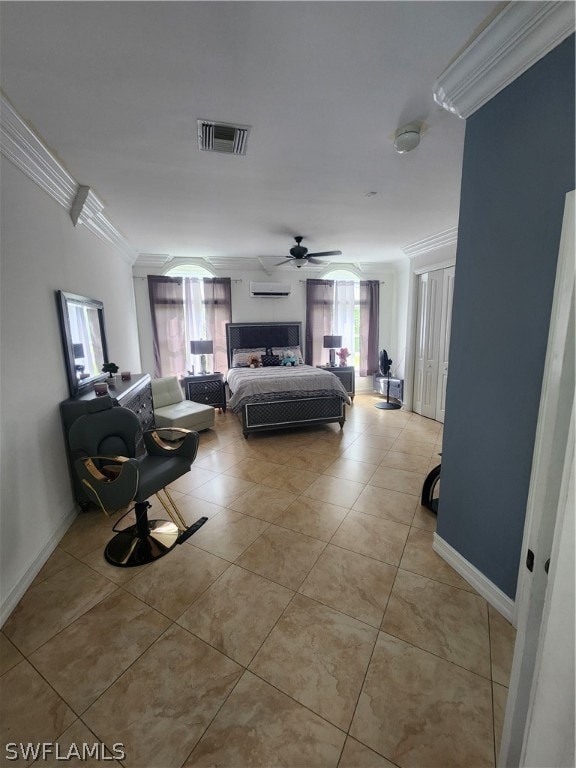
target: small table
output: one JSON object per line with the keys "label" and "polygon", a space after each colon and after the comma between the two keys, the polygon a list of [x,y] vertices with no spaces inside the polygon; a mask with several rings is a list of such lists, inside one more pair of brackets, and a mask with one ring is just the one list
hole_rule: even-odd
{"label": "small table", "polygon": [[215,372],[210,374],[202,374],[185,376],[182,381],[186,398],[191,401],[216,407],[226,413],[226,396],[223,373],[219,372]]}
{"label": "small table", "polygon": [[355,370],[354,366],[338,366],[320,365],[315,367],[329,371],[338,377],[353,401],[355,393]]}

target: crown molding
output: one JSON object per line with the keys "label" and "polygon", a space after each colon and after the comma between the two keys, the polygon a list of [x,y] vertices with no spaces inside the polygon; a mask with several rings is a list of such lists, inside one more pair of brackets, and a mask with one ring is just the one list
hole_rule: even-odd
{"label": "crown molding", "polygon": [[402,248],[403,253],[410,258],[424,254],[452,244],[457,242],[458,230],[457,226],[423,239],[407,245]]}
{"label": "crown molding", "polygon": [[[80,186],[38,136],[19,115],[4,95],[0,93],[0,152],[66,210],[70,212]],[[104,205],[90,189],[83,205],[77,222],[85,226],[100,239],[116,248],[127,262],[132,264],[136,257],[135,251],[126,239],[103,214]]]}
{"label": "crown molding", "polygon": [[433,93],[435,101],[446,110],[462,118],[467,118],[559,44],[574,31],[574,3],[566,1],[546,2],[510,2],[494,19],[464,50],[435,81]]}

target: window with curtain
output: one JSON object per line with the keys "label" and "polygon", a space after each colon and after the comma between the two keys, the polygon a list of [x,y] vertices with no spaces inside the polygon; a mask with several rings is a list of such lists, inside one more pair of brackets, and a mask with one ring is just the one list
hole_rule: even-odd
{"label": "window with curtain", "polygon": [[226,339],[225,326],[231,319],[231,278],[207,278],[172,276],[149,276],[148,281],[154,346],[155,376],[184,375],[198,363],[190,353],[190,340],[211,340],[213,344],[213,370],[223,371],[227,370]]}
{"label": "window with curtain", "polygon": [[[361,377],[369,376],[378,371],[379,313],[379,281],[359,281],[355,279],[335,279],[321,280],[306,280],[306,363],[312,365],[326,364],[328,357],[328,351],[323,349],[323,335],[342,335],[342,347],[346,347],[351,354],[347,362],[355,367]],[[348,278],[341,270],[337,277]]]}

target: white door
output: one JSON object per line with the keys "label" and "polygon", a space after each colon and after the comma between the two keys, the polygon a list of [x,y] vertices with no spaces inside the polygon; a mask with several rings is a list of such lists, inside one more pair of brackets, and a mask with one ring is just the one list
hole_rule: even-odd
{"label": "white door", "polygon": [[[555,768],[574,765],[574,477],[575,316],[574,213],[575,197],[573,191],[567,197],[556,279],[528,499],[517,594],[517,634],[501,748],[498,764],[510,768],[517,766],[545,766]],[[527,558],[534,561],[532,569],[526,567]],[[550,565],[548,575],[545,567],[548,560]]]}
{"label": "white door", "polygon": [[419,275],[414,387],[413,410],[426,417],[444,421],[445,394],[448,366],[448,356],[453,286],[454,267],[445,269],[435,270]]}
{"label": "white door", "polygon": [[439,350],[438,377],[437,389],[436,412],[435,419],[440,422],[444,423],[445,417],[445,409],[449,351],[454,284],[455,268],[451,267],[443,270]]}

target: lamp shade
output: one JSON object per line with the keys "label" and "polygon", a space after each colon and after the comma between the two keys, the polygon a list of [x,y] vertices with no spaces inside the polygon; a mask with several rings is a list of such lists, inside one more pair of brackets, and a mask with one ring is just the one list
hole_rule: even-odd
{"label": "lamp shade", "polygon": [[323,348],[328,349],[339,347],[341,347],[342,341],[342,336],[331,335],[323,336]]}
{"label": "lamp shade", "polygon": [[190,345],[191,355],[204,355],[213,353],[213,344],[212,340],[191,340]]}
{"label": "lamp shade", "polygon": [[75,343],[77,344],[73,344],[73,353],[74,359],[79,359],[84,358],[84,348],[82,343]]}

